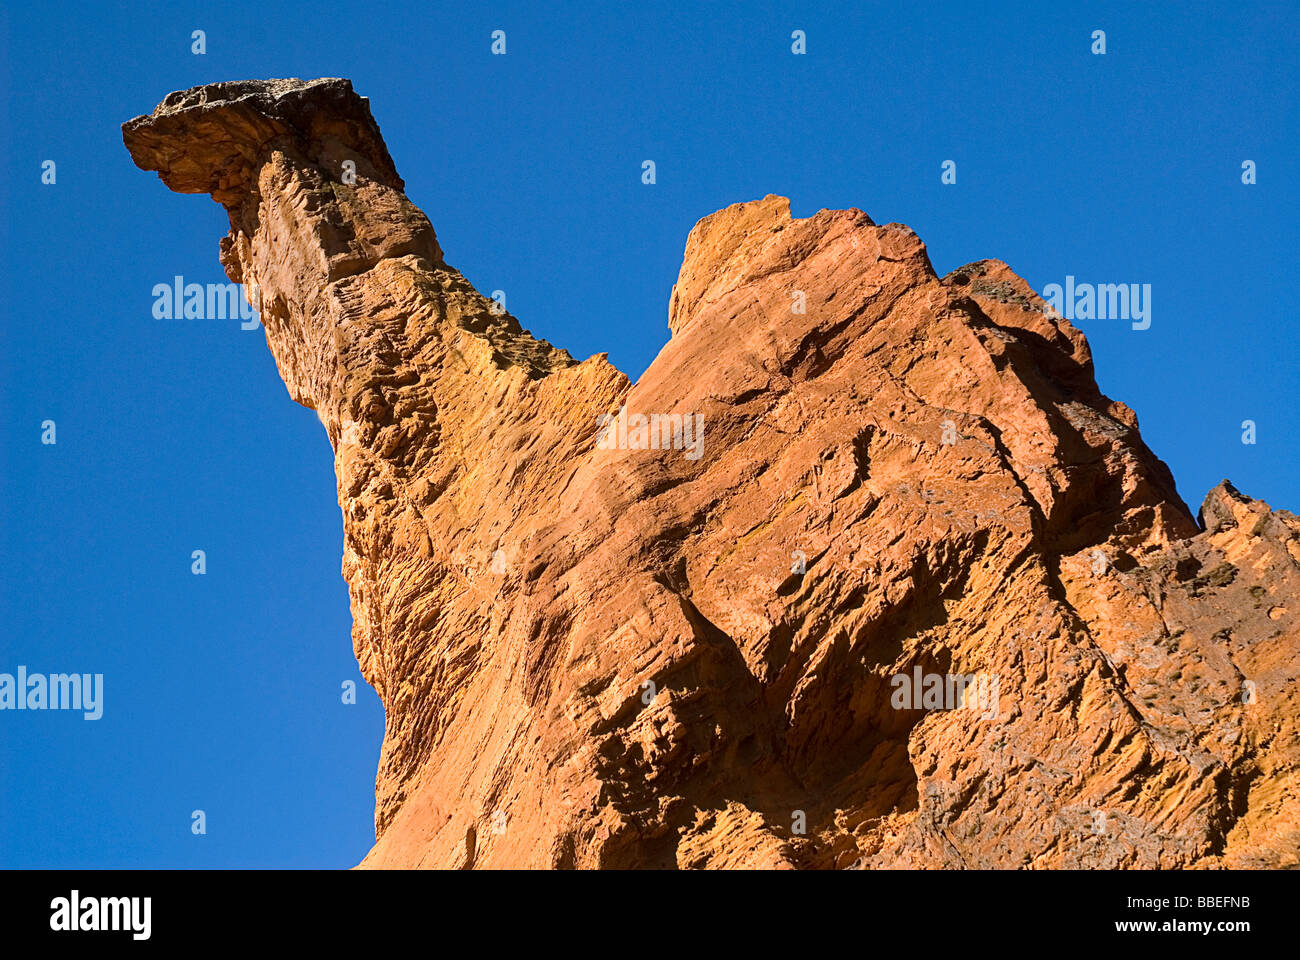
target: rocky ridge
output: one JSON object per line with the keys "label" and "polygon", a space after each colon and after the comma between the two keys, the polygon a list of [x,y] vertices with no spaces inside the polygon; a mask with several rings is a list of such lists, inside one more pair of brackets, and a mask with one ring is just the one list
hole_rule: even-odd
{"label": "rocky ridge", "polygon": [[[1126,406],[1099,392],[1086,339],[1000,261],[985,260],[938,277],[914,232],[849,209],[795,219],[781,197],[727,206],[692,229],[669,306],[670,341],[636,384],[598,355],[581,362],[529,333],[447,264],[429,220],[410,202],[367,103],[343,79],[223,82],[178,92],[122,128],[132,159],[179,193],[210,193],[230,214],[219,256],[230,279],[257,287],[267,341],[292,399],[318,412],[334,451],[357,660],[386,705],[386,730],[376,785],[376,842],[363,867],[1100,867],[1295,866],[1300,846],[1296,683],[1300,521],[1220,483],[1193,517]],[[899,697],[911,681],[941,677],[936,699]],[[963,707],[951,701],[953,676],[979,681]],[[665,430],[647,443],[638,413]]]}

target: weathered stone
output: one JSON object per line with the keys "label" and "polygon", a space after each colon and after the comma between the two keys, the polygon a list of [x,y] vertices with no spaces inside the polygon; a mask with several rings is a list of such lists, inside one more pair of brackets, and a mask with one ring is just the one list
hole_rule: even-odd
{"label": "weathered stone", "polygon": [[[670,341],[635,385],[599,355],[581,363],[523,330],[446,263],[429,221],[409,202],[366,103],[345,80],[221,83],[175,94],[123,129],[133,159],[179,192],[211,192],[231,215],[220,257],[231,279],[259,286],[266,337],[292,398],[318,412],[334,448],[357,660],[386,705],[387,726],[376,788],[376,845],[362,865],[449,867],[1151,867],[1297,864],[1297,700],[1300,521],[1220,485],[1202,506],[1203,532],[1139,433],[1133,411],[1099,393],[1086,340],[1001,262],[980,261],[938,278],[916,234],[849,209],[794,220],[782,197],[734,205],[703,219],[691,233],[669,311]],[[984,677],[964,709],[895,709],[899,677]],[[639,450],[636,413],[687,431]],[[599,435],[597,418],[623,409],[614,433]]]}

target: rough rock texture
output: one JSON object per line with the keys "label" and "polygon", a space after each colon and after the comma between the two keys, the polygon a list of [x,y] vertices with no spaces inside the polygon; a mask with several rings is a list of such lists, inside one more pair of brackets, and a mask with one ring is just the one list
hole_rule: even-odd
{"label": "rough rock texture", "polygon": [[[911,230],[847,209],[794,220],[780,197],[726,207],[693,228],[670,303],[671,340],[636,385],[599,355],[579,363],[500,314],[445,261],[428,219],[409,202],[368,107],[344,80],[221,83],[174,94],[122,129],[134,161],[180,192],[210,192],[230,213],[220,257],[231,279],[259,286],[266,337],[292,398],[318,412],[334,449],[358,662],[386,705],[387,727],[376,787],[376,844],[363,865],[445,867],[1152,867],[1296,864],[1300,830],[1296,767],[1300,521],[1220,484],[1193,519],[1165,467],[1141,441],[1134,412],[1098,392],[1086,339],[999,261],[981,261],[939,278]],[[916,671],[996,680],[996,709],[895,708],[896,677]],[[683,449],[637,449],[636,413],[704,417],[698,458]],[[624,405],[633,428],[623,450],[596,426]]]}

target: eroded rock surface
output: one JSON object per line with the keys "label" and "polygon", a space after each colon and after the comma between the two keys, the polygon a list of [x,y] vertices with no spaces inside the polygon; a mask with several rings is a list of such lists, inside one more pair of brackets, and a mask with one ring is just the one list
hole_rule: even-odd
{"label": "eroded rock surface", "polygon": [[[1000,261],[979,261],[939,278],[914,232],[849,209],[793,220],[782,197],[734,205],[705,218],[692,230],[670,306],[671,339],[635,385],[599,355],[580,362],[525,331],[446,263],[429,220],[410,203],[366,102],[346,80],[225,82],[176,93],[122,129],[133,160],[179,192],[209,192],[230,214],[220,258],[230,278],[259,288],[267,340],[292,398],[318,412],[334,450],[357,659],[386,706],[386,732],[376,786],[376,844],[362,865],[442,867],[1077,867],[1296,866],[1300,834],[1296,766],[1300,521],[1220,484],[1193,518],[1165,466],[1142,442],[1133,411],[1099,393],[1085,339]],[[963,703],[898,700],[908,678],[978,678]],[[641,449],[638,415],[657,415],[665,442]]]}

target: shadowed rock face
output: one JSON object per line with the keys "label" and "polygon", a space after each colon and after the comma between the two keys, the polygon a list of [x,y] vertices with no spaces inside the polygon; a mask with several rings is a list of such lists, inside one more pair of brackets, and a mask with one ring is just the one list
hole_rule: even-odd
{"label": "shadowed rock face", "polygon": [[[449,867],[1157,867],[1297,864],[1297,674],[1300,521],[1220,484],[1194,521],[1128,408],[1098,392],[1086,339],[999,261],[979,261],[939,278],[912,231],[847,209],[793,220],[782,197],[734,205],[705,218],[692,230],[670,306],[671,339],[636,385],[598,355],[581,363],[522,329],[446,263],[428,219],[409,202],[367,104],[345,80],[218,83],[175,94],[122,129],[134,161],[180,192],[210,192],[231,215],[220,258],[231,280],[258,285],[268,343],[292,398],[318,412],[334,450],[358,663],[385,703],[387,725],[376,787],[376,844],[362,865]],[[953,683],[930,675],[972,677],[964,707],[954,708]],[[656,421],[648,439],[636,415],[686,418]],[[627,410],[602,434],[598,417]]]}

